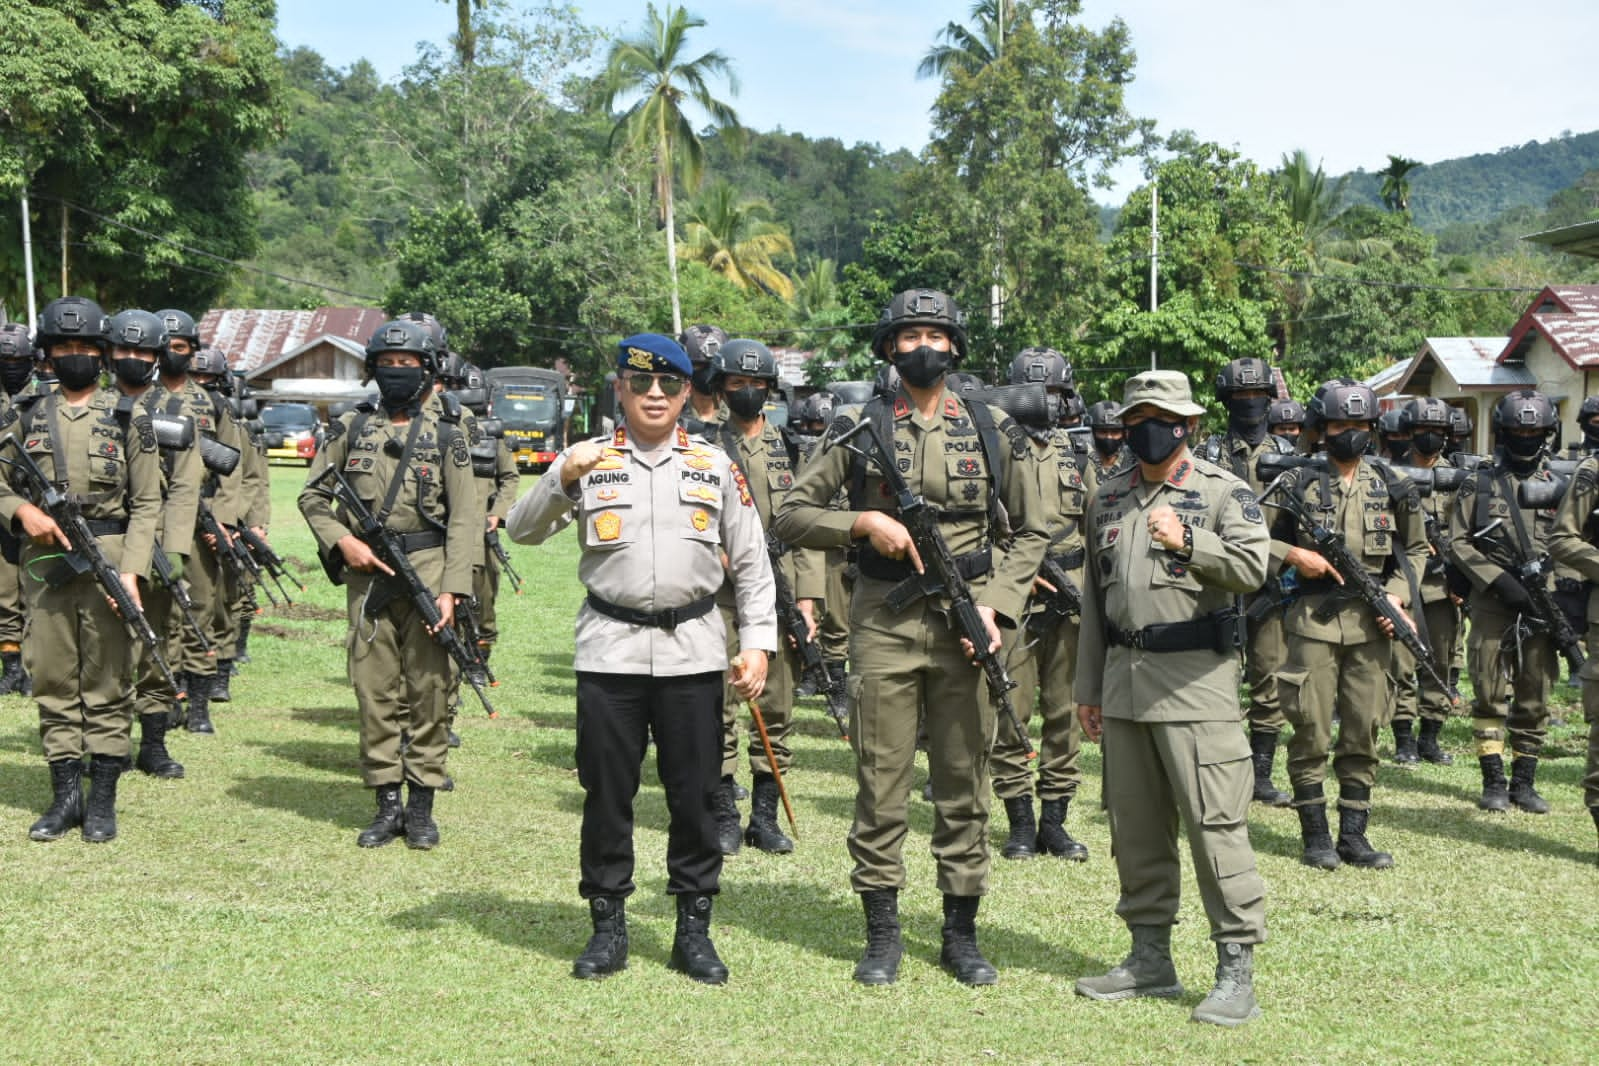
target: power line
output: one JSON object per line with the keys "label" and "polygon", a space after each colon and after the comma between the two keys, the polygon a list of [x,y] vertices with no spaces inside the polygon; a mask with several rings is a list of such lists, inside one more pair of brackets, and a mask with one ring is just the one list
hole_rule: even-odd
{"label": "power line", "polygon": [[1391,282],[1307,271],[1299,271],[1254,264],[1239,260],[1231,260],[1233,265],[1249,270],[1315,280],[1326,280],[1365,286],[1406,290],[1472,293],[1535,293],[1541,291],[1541,287],[1446,286],[1417,283]]}

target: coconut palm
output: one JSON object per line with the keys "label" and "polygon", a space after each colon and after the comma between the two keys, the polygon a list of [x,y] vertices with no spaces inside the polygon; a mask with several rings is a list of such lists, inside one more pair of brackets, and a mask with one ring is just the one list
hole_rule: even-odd
{"label": "coconut palm", "polygon": [[476,48],[476,35],[472,25],[472,13],[474,9],[481,11],[486,7],[487,0],[442,0],[442,2],[455,4],[457,21],[456,48],[458,58],[463,68],[471,68],[475,62]]}
{"label": "coconut palm", "polygon": [[1025,4],[1019,0],[977,0],[970,10],[971,28],[951,21],[937,34],[941,42],[930,49],[917,67],[916,76],[920,79],[940,77],[953,68],[968,74],[975,74],[1002,56],[1005,37],[1009,35],[1020,20],[1030,17]]}
{"label": "coconut palm", "polygon": [[787,300],[794,296],[794,283],[773,264],[774,256],[794,254],[794,245],[785,227],[772,220],[773,210],[766,201],[755,199],[739,200],[733,187],[723,180],[711,185],[689,205],[679,255],[704,264],[744,290],[758,289]]}
{"label": "coconut palm", "polygon": [[1388,167],[1376,173],[1383,178],[1380,195],[1385,205],[1391,211],[1405,213],[1409,212],[1409,197],[1410,189],[1407,176],[1410,172],[1423,166],[1422,162],[1401,156],[1388,154]]}
{"label": "coconut palm", "polygon": [[690,60],[686,56],[688,31],[705,26],[704,20],[687,13],[682,6],[668,6],[663,17],[653,3],[647,5],[646,26],[642,33],[613,42],[598,83],[598,105],[609,113],[619,99],[635,98],[616,119],[611,138],[613,145],[620,136],[629,146],[649,152],[654,164],[657,201],[666,232],[674,332],[681,333],[682,321],[678,283],[674,188],[679,172],[688,188],[696,188],[703,168],[704,147],[684,106],[692,102],[709,117],[711,126],[736,137],[741,125],[732,107],[713,96],[707,81],[716,75],[726,78],[730,92],[737,95],[738,83],[729,58],[715,49]]}

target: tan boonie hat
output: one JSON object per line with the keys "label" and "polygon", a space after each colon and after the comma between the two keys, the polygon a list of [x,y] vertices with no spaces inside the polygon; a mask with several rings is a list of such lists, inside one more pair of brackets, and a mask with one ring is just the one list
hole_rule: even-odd
{"label": "tan boonie hat", "polygon": [[1128,379],[1125,385],[1124,402],[1116,417],[1122,418],[1132,409],[1141,404],[1150,404],[1180,416],[1203,416],[1206,408],[1192,400],[1189,378],[1181,372],[1153,370],[1141,373]]}

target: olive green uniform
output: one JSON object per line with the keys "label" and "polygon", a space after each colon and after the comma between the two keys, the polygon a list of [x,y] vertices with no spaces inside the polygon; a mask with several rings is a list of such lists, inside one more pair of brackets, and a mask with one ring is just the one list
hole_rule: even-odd
{"label": "olive green uniform", "polygon": [[[959,897],[981,896],[988,888],[989,752],[995,736],[996,708],[979,670],[964,656],[942,595],[922,595],[896,612],[886,600],[891,591],[915,575],[908,561],[883,558],[864,541],[851,606],[850,665],[851,738],[857,759],[857,797],[848,846],[855,863],[851,881],[856,892],[902,888],[905,878],[902,856],[919,718],[924,703],[934,812],[931,844],[941,893]],[[931,417],[923,417],[903,390],[890,402],[870,402],[859,417],[878,418],[892,430],[888,445],[911,488],[940,512],[939,529],[969,579],[977,605],[991,607],[1004,628],[1016,625],[1049,542],[1040,501],[1022,463],[1028,462],[1025,436],[1004,413],[988,408],[988,421],[998,424],[995,471],[964,400],[945,388]],[[894,513],[895,499],[874,466],[863,462],[857,471],[854,453],[843,447],[824,448],[801,474],[779,507],[772,530],[785,541],[811,548],[843,548],[852,544],[852,526],[864,509]],[[1003,550],[991,541],[990,492],[993,481],[1014,534]],[[847,485],[852,486],[850,510],[833,509],[834,496]]]}
{"label": "olive green uniform", "polygon": [[[492,448],[494,455],[492,472],[477,473],[475,458],[474,470],[481,511],[486,520],[496,519],[496,528],[502,525],[516,497],[520,479],[514,456],[498,439],[484,437],[477,448]],[[474,570],[474,594],[479,606],[480,639],[487,652],[496,643],[499,635],[496,604],[501,578],[501,566],[497,558],[487,551],[486,540],[489,530],[485,524],[484,558],[482,566]]]}
{"label": "olive green uniform", "polygon": [[[1029,724],[1036,699],[1041,721],[1037,791],[1040,800],[1072,799],[1083,778],[1078,764],[1082,737],[1073,691],[1080,619],[1054,617],[1041,602],[1030,603],[1025,624],[1006,634],[1003,655],[1016,686],[1012,696],[1022,725]],[[1050,531],[1049,556],[1067,575],[1081,595],[1085,554],[1082,522],[1087,493],[1065,430],[1054,430],[1047,439],[1030,438],[1030,462],[1017,465],[1031,475]],[[991,759],[994,793],[1002,800],[1029,796],[1034,786],[1027,747],[1008,725],[999,729]]]}
{"label": "olive green uniform", "polygon": [[[763,527],[770,528],[773,514],[795,481],[794,459],[780,430],[765,418],[760,432],[752,437],[738,433],[736,422],[728,421],[711,441],[727,452],[743,476]],[[765,690],[759,702],[779,772],[787,772],[792,760],[791,742],[795,693],[803,665],[796,650],[784,639],[769,666]],[[753,774],[773,773],[752,717],[743,712],[743,703],[729,684],[724,695],[723,778],[737,772],[739,721],[745,718],[749,765]],[[826,591],[819,552],[785,546],[778,562],[796,599],[822,600]],[[737,599],[731,575],[716,596],[726,626],[728,659],[738,655]]]}
{"label": "olive green uniform", "polygon": [[[1323,803],[1329,750],[1342,792],[1341,807],[1367,811],[1377,763],[1376,732],[1389,712],[1388,672],[1392,663],[1391,639],[1383,634],[1372,607],[1330,578],[1300,580],[1301,597],[1286,611],[1288,659],[1278,677],[1283,711],[1294,730],[1289,742],[1289,772],[1296,807]],[[1341,534],[1350,551],[1407,610],[1412,596],[1406,568],[1419,577],[1429,555],[1422,516],[1410,495],[1391,493],[1381,469],[1363,457],[1347,483],[1331,465],[1324,479],[1313,466],[1291,472],[1281,491],[1298,493],[1327,526]],[[1280,565],[1288,549],[1305,539],[1292,513],[1280,511],[1272,526],[1274,560]],[[1331,735],[1335,718],[1340,726],[1335,746]]]}
{"label": "olive green uniform", "polygon": [[[19,651],[25,627],[25,607],[22,595],[20,571],[17,564],[0,557],[0,651],[10,653]],[[7,421],[15,399],[0,388],[0,422]],[[23,391],[18,397],[28,395],[29,391]]]}
{"label": "olive green uniform", "polygon": [[[1425,637],[1441,672],[1445,672],[1454,648],[1461,622],[1460,610],[1451,597],[1446,569],[1451,563],[1446,554],[1431,548],[1428,561],[1421,574],[1422,618],[1425,623]],[[1453,709],[1449,696],[1429,678],[1419,671],[1413,653],[1400,641],[1393,643],[1394,696],[1392,715],[1393,722],[1414,721],[1417,717],[1441,722],[1447,719]],[[1437,530],[1440,538],[1447,542],[1455,493],[1434,491],[1419,498],[1425,527]],[[1440,456],[1431,469],[1453,469],[1453,463]]]}
{"label": "olive green uniform", "polygon": [[[1245,676],[1250,696],[1246,718],[1251,732],[1280,734],[1286,722],[1278,691],[1277,676],[1288,656],[1282,608],[1283,590],[1280,578],[1274,575],[1267,578],[1264,586],[1246,599],[1248,641],[1245,660]],[[1246,483],[1257,497],[1266,486],[1258,474],[1258,461],[1262,456],[1290,454],[1292,449],[1286,442],[1268,433],[1259,444],[1253,444],[1237,434],[1216,435],[1205,442],[1199,457],[1228,471]]]}
{"label": "olive green uniform", "polygon": [[[1138,468],[1103,481],[1088,503],[1088,563],[1075,687],[1077,703],[1100,708],[1104,730],[1104,797],[1121,887],[1117,913],[1129,926],[1171,926],[1176,920],[1180,896],[1179,816],[1187,834],[1201,897],[1216,941],[1251,944],[1265,940],[1264,885],[1256,867],[1246,820],[1253,780],[1248,743],[1239,726],[1237,628],[1217,613],[1237,609],[1237,596],[1259,588],[1266,576],[1270,547],[1264,519],[1247,485],[1225,471],[1190,456],[1179,460],[1162,484],[1145,483]],[[1193,535],[1187,560],[1152,541],[1147,516],[1160,506],[1170,506]],[[1154,651],[1147,637],[1176,623],[1195,635],[1180,650]]]}
{"label": "olive green uniform", "polygon": [[1453,562],[1471,580],[1471,625],[1467,640],[1467,667],[1474,689],[1473,730],[1478,756],[1503,755],[1506,739],[1516,755],[1539,756],[1548,731],[1550,686],[1559,678],[1559,657],[1553,639],[1546,631],[1527,631],[1515,640],[1519,614],[1487,589],[1505,570],[1488,560],[1471,538],[1471,533],[1498,520],[1497,535],[1516,540],[1523,528],[1531,542],[1523,545],[1532,559],[1543,556],[1554,518],[1555,511],[1521,508],[1516,497],[1523,482],[1549,482],[1554,478],[1544,461],[1527,475],[1519,475],[1498,463],[1477,468],[1463,480],[1454,502],[1450,527]]}
{"label": "olive green uniform", "polygon": [[1588,731],[1587,759],[1583,781],[1584,802],[1591,810],[1599,811],[1599,530],[1592,516],[1599,503],[1599,458],[1589,456],[1580,463],[1558,508],[1548,534],[1547,545],[1553,559],[1574,569],[1592,586],[1587,603],[1586,651],[1587,659],[1580,672],[1582,704]]}
{"label": "olive green uniform", "polygon": [[[209,656],[196,635],[185,634],[183,667],[197,678],[216,674],[218,657],[226,656],[238,644],[239,616],[229,606],[237,602],[239,582],[223,562],[216,547],[208,545],[199,529],[195,531],[196,548],[186,575],[191,584],[191,594],[216,654]],[[244,495],[245,452],[253,450],[246,433],[222,396],[200,386],[193,378],[186,378],[180,390],[196,412],[197,430],[242,453],[237,467],[227,477],[208,470],[202,480],[201,499],[221,525],[238,526],[249,504]]]}
{"label": "olive green uniform", "polygon": [[[86,754],[125,760],[129,756],[133,692],[133,640],[92,573],[79,574],[56,586],[49,580],[62,555],[59,544],[39,545],[23,536],[19,554],[25,596],[31,607],[23,652],[38,707],[44,754],[48,761],[80,758]],[[4,416],[4,434],[16,440],[33,457],[45,475],[81,501],[82,512],[109,561],[122,573],[145,574],[149,567],[161,512],[161,473],[154,432],[147,415],[130,400],[118,411],[119,393],[97,389],[83,406],[69,405],[59,393],[50,393],[22,410],[15,407]],[[10,483],[0,483],[0,520],[13,528],[17,509],[27,501],[19,475],[12,474]]]}
{"label": "olive green uniform", "polygon": [[[366,506],[381,516],[386,495],[396,491],[384,527],[414,539],[406,553],[421,580],[432,594],[470,595],[472,563],[482,544],[482,525],[465,437],[460,427],[440,418],[435,407],[426,405],[405,425],[394,425],[387,413],[363,405],[330,426],[327,441],[314,462],[298,503],[325,557],[341,563],[335,544],[354,529],[341,507],[336,513],[330,490],[317,483],[327,467],[336,464]],[[428,788],[444,788],[450,687],[455,669],[447,651],[432,638],[405,592],[380,572],[364,573],[344,569],[350,630],[347,640],[349,671],[361,713],[361,758],[364,783],[371,788],[405,781]],[[390,591],[395,595],[373,613],[367,600]],[[401,731],[407,732],[411,744],[402,761]]]}

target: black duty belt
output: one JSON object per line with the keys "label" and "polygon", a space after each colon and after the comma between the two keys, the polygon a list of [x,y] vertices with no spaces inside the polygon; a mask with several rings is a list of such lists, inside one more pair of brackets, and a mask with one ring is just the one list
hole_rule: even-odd
{"label": "black duty belt", "polygon": [[129,522],[125,519],[86,519],[85,523],[92,534],[97,537],[126,534]]}
{"label": "black duty belt", "polygon": [[[858,563],[861,575],[877,580],[892,582],[901,582],[919,577],[908,559],[890,559],[878,553],[867,543],[860,547]],[[992,565],[991,549],[985,548],[955,558],[956,568],[964,580],[969,581],[988,573]]]}
{"label": "black duty belt", "polygon": [[443,531],[435,530],[424,530],[410,533],[398,534],[397,538],[403,551],[408,555],[427,549],[444,546],[446,542],[446,536]]}
{"label": "black duty belt", "polygon": [[671,631],[682,623],[705,616],[715,608],[715,598],[714,594],[692,602],[684,606],[653,612],[638,610],[611,603],[589,592],[586,602],[590,608],[607,617],[630,624]]}
{"label": "black duty belt", "polygon": [[1062,569],[1068,571],[1076,569],[1082,566],[1086,558],[1086,551],[1082,548],[1069,552],[1050,556],[1050,560]]}
{"label": "black duty belt", "polygon": [[1105,631],[1107,642],[1113,646],[1130,647],[1157,653],[1199,650],[1212,650],[1228,656],[1244,644],[1243,615],[1231,608],[1226,608],[1201,618],[1184,622],[1149,625],[1137,630],[1127,630],[1108,624]]}

